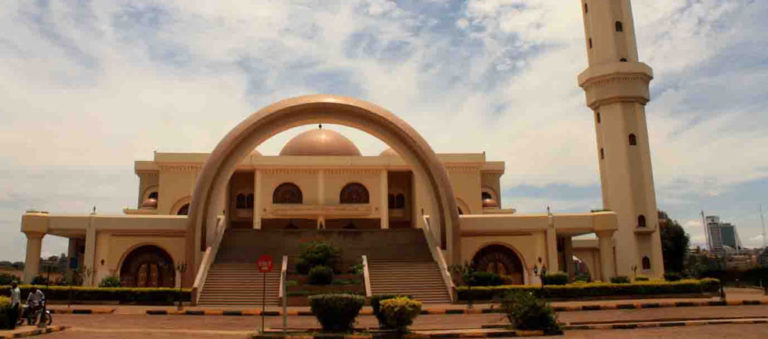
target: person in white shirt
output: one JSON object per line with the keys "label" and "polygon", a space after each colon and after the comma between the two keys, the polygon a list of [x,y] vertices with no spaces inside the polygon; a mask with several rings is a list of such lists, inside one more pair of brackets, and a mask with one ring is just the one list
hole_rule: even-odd
{"label": "person in white shirt", "polygon": [[11,316],[10,318],[11,322],[11,326],[15,326],[17,320],[19,316],[20,307],[21,299],[21,292],[16,282],[13,282],[11,286]]}

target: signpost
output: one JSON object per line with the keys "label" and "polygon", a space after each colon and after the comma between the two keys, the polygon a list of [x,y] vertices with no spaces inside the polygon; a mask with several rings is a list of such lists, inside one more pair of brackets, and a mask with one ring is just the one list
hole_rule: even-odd
{"label": "signpost", "polygon": [[273,267],[273,260],[272,256],[264,254],[260,256],[257,261],[257,265],[259,270],[263,275],[263,288],[262,301],[261,324],[261,333],[264,333],[265,316],[264,315],[266,308],[266,274],[272,271]]}

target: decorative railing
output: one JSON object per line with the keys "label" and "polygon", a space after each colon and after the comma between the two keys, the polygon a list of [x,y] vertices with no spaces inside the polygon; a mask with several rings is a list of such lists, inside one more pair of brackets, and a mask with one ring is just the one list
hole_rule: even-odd
{"label": "decorative railing", "polygon": [[200,266],[192,288],[192,302],[196,305],[202,292],[210,267],[214,261],[226,229],[226,220],[225,216],[219,216],[217,220],[216,232],[213,244],[207,247],[202,258]]}
{"label": "decorative railing", "polygon": [[433,258],[438,265],[445,286],[449,293],[452,302],[456,300],[456,288],[453,282],[448,266],[438,242],[434,238],[429,221],[429,216],[425,215],[423,217],[424,225],[423,229],[427,243]]}
{"label": "decorative railing", "polygon": [[288,263],[288,256],[283,256],[282,258],[281,271],[279,289],[279,298],[282,300],[285,294],[286,286],[287,273]]}
{"label": "decorative railing", "polygon": [[372,294],[370,279],[369,267],[367,257],[366,255],[362,255],[363,272],[364,278],[364,282],[366,297],[371,298]]}

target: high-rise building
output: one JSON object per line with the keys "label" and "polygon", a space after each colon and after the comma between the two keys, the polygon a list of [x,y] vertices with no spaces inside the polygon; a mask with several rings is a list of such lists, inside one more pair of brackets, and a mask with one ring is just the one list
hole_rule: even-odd
{"label": "high-rise building", "polygon": [[728,253],[734,251],[738,252],[742,249],[742,245],[736,227],[730,223],[721,222],[719,216],[708,216],[705,218],[706,224],[706,228],[708,239],[708,246],[711,251],[715,253],[722,254]]}

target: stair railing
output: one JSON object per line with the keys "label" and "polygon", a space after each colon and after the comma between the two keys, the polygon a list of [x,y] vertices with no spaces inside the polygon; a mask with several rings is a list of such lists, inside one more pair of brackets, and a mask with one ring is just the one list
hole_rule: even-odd
{"label": "stair railing", "polygon": [[280,280],[279,291],[279,295],[278,295],[281,300],[283,299],[286,287],[287,272],[288,262],[288,256],[283,256],[282,258],[281,271]]}
{"label": "stair railing", "polygon": [[364,282],[366,297],[369,298],[372,296],[369,268],[367,256],[366,255],[362,255],[363,272],[364,278]]}
{"label": "stair railing", "polygon": [[434,261],[437,263],[446,288],[449,293],[450,298],[452,302],[456,301],[456,289],[446,261],[440,248],[437,241],[433,237],[433,233],[431,230],[431,226],[429,222],[429,215],[423,215],[424,224],[423,231],[429,248]]}
{"label": "stair railing", "polygon": [[193,305],[197,305],[205,283],[210,267],[214,261],[226,230],[226,220],[225,216],[218,216],[215,237],[212,245],[207,247],[202,258],[200,266],[192,288],[192,301]]}

